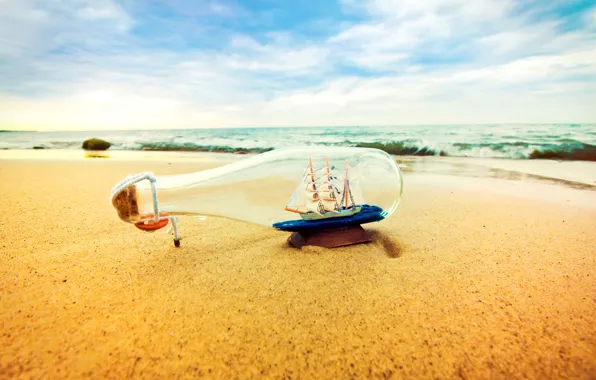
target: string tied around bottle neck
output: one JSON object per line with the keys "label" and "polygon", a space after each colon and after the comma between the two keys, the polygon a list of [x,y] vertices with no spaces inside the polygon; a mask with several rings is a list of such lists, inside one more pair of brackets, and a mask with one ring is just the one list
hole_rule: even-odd
{"label": "string tied around bottle neck", "polygon": [[[123,180],[114,186],[111,191],[111,199],[114,203],[115,198],[123,191],[133,185],[142,181],[147,180],[150,182],[154,216],[152,224],[146,224],[142,222],[134,225],[143,231],[153,231],[164,227],[167,223],[167,221],[171,221],[171,225],[167,232],[168,233],[173,231],[175,247],[179,247],[180,243],[178,223],[178,218],[174,216],[167,216],[164,218],[160,217],[159,210],[159,202],[157,196],[157,192],[156,183],[157,179],[153,172],[144,172],[128,176]],[[166,223],[162,223],[165,219]]]}

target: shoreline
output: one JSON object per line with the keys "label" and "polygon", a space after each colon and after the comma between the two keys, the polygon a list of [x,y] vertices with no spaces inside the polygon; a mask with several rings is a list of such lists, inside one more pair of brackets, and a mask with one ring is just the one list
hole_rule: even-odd
{"label": "shoreline", "polygon": [[[490,193],[496,196],[511,196],[526,200],[541,199],[545,201],[591,209],[596,207],[596,162],[541,160],[520,160],[497,158],[406,156],[392,156],[399,166],[405,181],[404,197],[408,196],[409,185],[424,186],[435,186],[455,190],[474,191]],[[0,162],[59,163],[72,163],[96,165],[111,164],[138,165],[143,162],[147,163],[146,167],[160,166],[193,167],[190,171],[204,170],[233,163],[262,153],[239,154],[219,152],[110,151],[103,152],[109,157],[87,157],[88,152],[81,150],[0,150]]]}
{"label": "shoreline", "polygon": [[[118,158],[142,154],[146,155],[179,156],[189,156],[201,154],[210,154],[236,156],[248,156],[262,154],[275,149],[284,149],[282,148],[266,148],[269,150],[260,150],[263,148],[229,148],[237,150],[228,151],[222,150],[182,149],[110,149],[103,151],[89,151],[79,148],[44,148],[40,149],[30,148],[0,148],[0,159],[7,158],[23,159],[27,158],[46,157],[77,159],[86,155],[97,155],[97,158]],[[348,147],[378,149],[383,151],[391,156],[396,157],[419,159],[436,159],[443,158],[467,160],[488,160],[503,161],[526,162],[551,162],[596,163],[594,160],[590,160],[550,157],[530,158],[526,157],[522,158],[481,156],[451,155],[433,154],[414,154],[416,153],[397,154],[372,145],[368,146],[344,145],[331,144],[329,145],[320,145],[321,149],[328,147]]]}
{"label": "shoreline", "polygon": [[166,160],[175,160],[180,161],[202,159],[225,159],[230,160],[234,158],[239,159],[259,154],[260,153],[252,153],[244,154],[220,152],[169,151],[118,150],[96,151],[87,151],[80,149],[44,149],[40,150],[28,149],[7,149],[5,150],[0,150],[0,160],[28,160],[32,161],[39,160],[74,161],[82,161],[109,160],[113,161]]}
{"label": "shoreline", "polygon": [[[596,187],[596,162],[544,159],[522,159],[470,157],[432,156],[407,156],[391,155],[398,163],[403,173],[415,172],[470,177],[480,177],[523,180],[545,181],[589,190]],[[244,154],[221,152],[167,151],[109,150],[104,152],[64,149],[33,150],[29,149],[11,149],[9,150],[0,150],[0,160],[55,161],[83,161],[87,162],[102,161],[123,161],[127,162],[150,161],[185,162],[198,162],[211,161],[221,163],[233,162],[261,154],[252,152]]]}

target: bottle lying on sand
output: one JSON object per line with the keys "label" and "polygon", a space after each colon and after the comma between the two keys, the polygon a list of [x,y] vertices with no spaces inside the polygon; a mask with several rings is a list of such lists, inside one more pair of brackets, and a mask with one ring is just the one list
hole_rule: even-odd
{"label": "bottle lying on sand", "polygon": [[347,147],[312,146],[279,149],[245,158],[227,165],[193,173],[156,176],[152,173],[146,172],[128,176],[112,189],[111,199],[120,219],[146,231],[151,231],[164,227],[173,217],[193,215],[223,217],[267,226],[286,231],[323,230],[381,221],[391,215],[399,205],[403,191],[403,177],[394,158],[379,149]]}

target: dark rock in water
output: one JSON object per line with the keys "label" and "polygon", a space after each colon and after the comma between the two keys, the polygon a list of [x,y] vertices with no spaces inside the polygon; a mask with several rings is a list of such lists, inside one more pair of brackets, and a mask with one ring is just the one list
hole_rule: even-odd
{"label": "dark rock in water", "polygon": [[101,151],[109,149],[111,145],[109,142],[96,138],[92,138],[84,141],[82,145],[82,148],[86,150],[92,150]]}
{"label": "dark rock in water", "polygon": [[45,146],[34,146],[33,149],[36,150],[47,149]]}

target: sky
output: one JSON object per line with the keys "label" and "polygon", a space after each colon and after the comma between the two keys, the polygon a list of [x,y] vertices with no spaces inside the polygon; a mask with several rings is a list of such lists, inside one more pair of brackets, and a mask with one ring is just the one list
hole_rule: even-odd
{"label": "sky", "polygon": [[229,127],[503,123],[596,123],[596,2],[568,0],[315,0],[0,0],[0,129],[45,130],[78,130]]}

